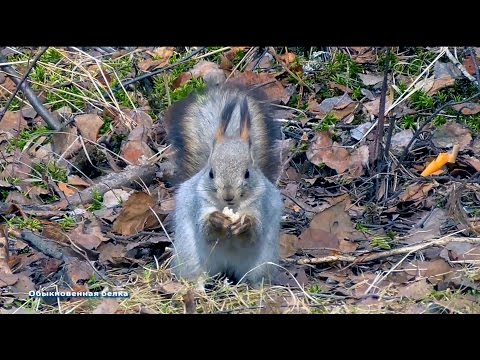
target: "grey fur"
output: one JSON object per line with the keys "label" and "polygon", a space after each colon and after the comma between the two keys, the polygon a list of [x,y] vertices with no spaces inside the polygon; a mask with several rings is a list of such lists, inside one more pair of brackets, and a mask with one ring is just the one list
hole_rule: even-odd
{"label": "grey fur", "polygon": [[[206,97],[202,97],[192,106],[196,113],[203,114],[189,122],[190,129],[186,132],[196,141],[192,148],[197,151],[199,162],[202,162],[202,156],[207,156],[206,165],[192,177],[180,184],[176,196],[176,207],[174,217],[175,235],[174,246],[173,273],[188,280],[196,280],[203,274],[211,276],[220,273],[232,273],[237,280],[242,278],[255,285],[264,278],[269,281],[276,268],[266,262],[278,263],[280,222],[283,208],[280,192],[262,172],[258,165],[258,160],[263,157],[259,132],[266,133],[258,122],[263,120],[258,116],[257,106],[253,99],[248,99],[248,107],[251,115],[250,144],[240,138],[240,103],[245,98],[230,90],[224,91],[220,88]],[[253,219],[254,225],[251,232],[237,236],[230,234],[220,235],[209,230],[208,217],[212,212],[221,211],[227,206],[238,213],[248,215]],[[235,107],[225,135],[219,143],[214,142],[215,133],[220,123],[220,115],[225,105],[231,100],[233,95],[238,97],[238,103]],[[209,176],[212,171],[213,179]]]}

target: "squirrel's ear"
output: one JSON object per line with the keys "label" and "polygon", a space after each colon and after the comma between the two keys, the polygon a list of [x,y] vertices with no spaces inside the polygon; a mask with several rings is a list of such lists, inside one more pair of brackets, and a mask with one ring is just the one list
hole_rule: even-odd
{"label": "squirrel's ear", "polygon": [[223,110],[221,116],[221,121],[215,135],[215,141],[218,142],[222,141],[224,137],[234,109],[236,105],[236,102],[232,100],[227,104],[226,105]]}
{"label": "squirrel's ear", "polygon": [[241,105],[240,114],[240,138],[244,141],[249,142],[250,140],[251,115],[250,114],[248,106],[247,98],[245,96],[244,100]]}

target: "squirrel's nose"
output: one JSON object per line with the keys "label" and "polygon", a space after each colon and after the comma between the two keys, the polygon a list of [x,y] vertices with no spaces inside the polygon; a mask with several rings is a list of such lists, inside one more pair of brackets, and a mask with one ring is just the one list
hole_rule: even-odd
{"label": "squirrel's nose", "polygon": [[229,203],[233,202],[234,198],[234,195],[229,193],[225,194],[224,193],[223,199],[227,202]]}

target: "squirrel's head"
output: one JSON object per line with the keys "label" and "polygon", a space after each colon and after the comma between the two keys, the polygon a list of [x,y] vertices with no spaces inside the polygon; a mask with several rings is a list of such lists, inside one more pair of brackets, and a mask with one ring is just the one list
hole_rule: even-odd
{"label": "squirrel's head", "polygon": [[240,105],[240,123],[238,133],[231,136],[227,136],[226,131],[232,115],[233,111],[238,104],[236,101],[228,104],[222,112],[222,121],[216,133],[214,142],[208,163],[207,173],[208,187],[210,191],[215,191],[216,195],[216,200],[220,206],[227,206],[235,209],[242,200],[251,195],[252,191],[258,181],[259,172],[253,159],[251,148],[250,129],[251,131],[251,116],[248,107],[248,103],[246,97]]}

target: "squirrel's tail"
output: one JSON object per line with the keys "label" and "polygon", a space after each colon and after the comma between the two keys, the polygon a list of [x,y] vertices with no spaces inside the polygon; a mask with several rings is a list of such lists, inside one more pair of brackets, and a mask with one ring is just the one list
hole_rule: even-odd
{"label": "squirrel's tail", "polygon": [[[270,181],[275,182],[280,171],[281,166],[279,141],[281,137],[280,125],[273,121],[271,107],[264,93],[258,89],[249,89],[243,86],[230,83],[225,83],[218,87],[210,88],[203,92],[193,93],[186,98],[173,104],[165,113],[164,122],[168,138],[175,152],[176,180],[182,182],[192,177],[207,164],[217,130],[221,123],[222,114],[228,105],[236,101],[240,106],[247,96],[249,110],[251,118],[251,131],[250,136],[252,147],[256,162],[263,173]],[[229,133],[236,133],[235,127],[240,127],[239,120],[232,119],[229,125]]]}

